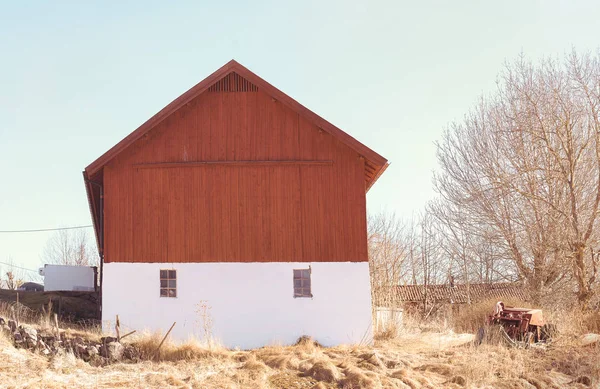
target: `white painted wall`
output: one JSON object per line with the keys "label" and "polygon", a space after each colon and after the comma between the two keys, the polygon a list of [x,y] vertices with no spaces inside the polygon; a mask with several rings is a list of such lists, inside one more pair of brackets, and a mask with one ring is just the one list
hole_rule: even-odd
{"label": "white painted wall", "polygon": [[[292,344],[302,335],[310,335],[324,345],[353,344],[372,340],[371,323],[372,316],[368,262],[354,263],[350,262],[330,263],[105,263],[103,269],[103,321],[105,330],[110,330],[118,313],[122,325],[139,331],[145,329],[166,332],[173,322],[177,322],[172,334],[177,340],[186,340],[191,334],[202,340],[201,317],[197,312],[197,304],[207,300],[213,323],[213,337],[226,347],[247,349],[272,344]],[[307,268],[310,264],[312,268],[312,298],[293,298],[293,269]],[[159,297],[159,269],[177,269],[177,298]]]}
{"label": "white painted wall", "polygon": [[87,266],[48,265],[48,264],[43,267],[44,283],[44,291],[94,291],[94,268]]}

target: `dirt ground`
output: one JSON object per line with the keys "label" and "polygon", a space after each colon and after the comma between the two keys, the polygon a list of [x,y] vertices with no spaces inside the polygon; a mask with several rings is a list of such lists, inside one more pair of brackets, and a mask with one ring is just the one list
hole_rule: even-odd
{"label": "dirt ground", "polygon": [[324,348],[309,342],[287,347],[274,346],[248,351],[228,350],[192,342],[182,345],[169,345],[165,350],[162,362],[117,363],[102,367],[94,367],[69,354],[57,355],[49,358],[25,350],[17,349],[5,338],[0,338],[0,388],[305,388],[412,388],[600,388],[600,348],[596,342],[589,343],[579,338],[562,338],[545,348],[518,349],[495,345],[473,346],[471,334],[437,333],[406,333],[392,340],[376,342],[375,346],[344,346]]}

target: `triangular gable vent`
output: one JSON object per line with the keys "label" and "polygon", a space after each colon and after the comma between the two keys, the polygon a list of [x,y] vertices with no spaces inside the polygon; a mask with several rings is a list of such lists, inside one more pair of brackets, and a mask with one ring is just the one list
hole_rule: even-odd
{"label": "triangular gable vent", "polygon": [[257,92],[258,90],[257,86],[253,84],[241,76],[234,72],[231,72],[208,88],[208,92]]}

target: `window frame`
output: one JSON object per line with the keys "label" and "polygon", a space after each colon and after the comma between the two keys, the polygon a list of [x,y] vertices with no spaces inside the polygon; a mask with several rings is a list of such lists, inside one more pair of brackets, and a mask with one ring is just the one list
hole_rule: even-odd
{"label": "window frame", "polygon": [[[310,265],[308,268],[298,269],[293,269],[293,298],[313,298],[312,289],[312,270]],[[299,284],[297,287],[297,283]]]}
{"label": "window frame", "polygon": [[[164,298],[177,298],[177,269],[159,269],[159,297]],[[163,280],[165,285],[163,287]]]}

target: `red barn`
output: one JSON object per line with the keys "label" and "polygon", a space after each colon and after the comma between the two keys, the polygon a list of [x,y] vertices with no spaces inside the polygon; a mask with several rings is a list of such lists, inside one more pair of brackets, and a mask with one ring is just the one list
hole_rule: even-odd
{"label": "red barn", "polygon": [[120,314],[121,322],[133,328],[166,329],[176,320],[175,334],[179,339],[198,332],[198,307],[206,304],[213,323],[212,335],[228,346],[253,347],[273,342],[289,343],[305,333],[325,344],[356,342],[369,332],[371,319],[369,272],[368,268],[365,194],[387,167],[386,159],[318,116],[235,61],[231,61],[183,94],[88,166],[83,174],[102,260],[102,313],[105,324]]}

